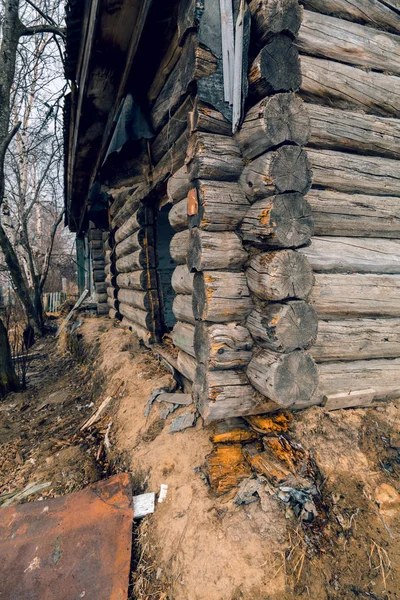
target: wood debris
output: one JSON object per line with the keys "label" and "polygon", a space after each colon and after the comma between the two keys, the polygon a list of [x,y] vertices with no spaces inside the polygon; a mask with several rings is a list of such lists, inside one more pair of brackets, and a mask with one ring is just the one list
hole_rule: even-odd
{"label": "wood debris", "polygon": [[172,434],[194,426],[196,421],[196,413],[190,412],[179,416],[173,420],[170,426],[169,433]]}
{"label": "wood debris", "polygon": [[269,416],[262,415],[258,415],[246,417],[247,423],[256,431],[260,433],[264,434],[272,432],[285,432],[288,430],[292,417],[289,413],[282,412],[277,414]]}
{"label": "wood debris", "polygon": [[212,433],[210,437],[211,441],[215,443],[220,443],[251,442],[257,440],[258,437],[256,433],[250,429],[244,420],[240,418],[230,418],[212,425]]}
{"label": "wood debris", "polygon": [[207,472],[210,485],[213,490],[217,495],[221,495],[237,487],[242,480],[248,478],[251,474],[250,466],[243,455],[241,444],[222,444],[215,447],[213,451],[207,458]]}

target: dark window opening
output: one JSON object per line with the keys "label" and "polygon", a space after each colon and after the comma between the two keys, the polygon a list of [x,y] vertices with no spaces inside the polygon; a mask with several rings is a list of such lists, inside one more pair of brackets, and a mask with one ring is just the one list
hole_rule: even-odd
{"label": "dark window opening", "polygon": [[161,319],[162,333],[170,332],[176,322],[172,307],[175,295],[171,282],[173,272],[177,265],[175,261],[171,257],[169,248],[171,240],[175,233],[169,222],[168,217],[171,205],[169,204],[162,207],[156,214],[156,240],[157,262],[157,267],[161,314]]}

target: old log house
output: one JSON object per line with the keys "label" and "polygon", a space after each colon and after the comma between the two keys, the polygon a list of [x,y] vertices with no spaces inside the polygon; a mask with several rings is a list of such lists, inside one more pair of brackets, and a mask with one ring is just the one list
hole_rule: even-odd
{"label": "old log house", "polygon": [[[164,356],[181,375],[186,391],[190,389],[204,421],[267,412],[281,407],[297,409],[328,401],[341,407],[400,397],[400,6],[391,0],[68,0],[66,74],[72,85],[65,107],[65,195],[68,227],[77,234],[78,264],[83,265],[85,250],[90,259],[90,278],[97,294],[98,312],[118,320]],[[166,333],[172,338],[174,349],[162,343]]]}

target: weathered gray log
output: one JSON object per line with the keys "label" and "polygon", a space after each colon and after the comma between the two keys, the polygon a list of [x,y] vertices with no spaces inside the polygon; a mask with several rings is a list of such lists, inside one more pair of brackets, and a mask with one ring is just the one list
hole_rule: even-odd
{"label": "weathered gray log", "polygon": [[130,321],[135,323],[146,329],[151,332],[155,332],[155,324],[154,319],[151,313],[145,311],[138,308],[133,307],[123,303],[119,303],[119,312]]}
{"label": "weathered gray log", "polygon": [[200,180],[198,183],[198,197],[199,205],[197,214],[193,215],[189,217],[189,226],[211,231],[233,231],[238,227],[245,215],[249,206],[249,203],[244,193],[239,185],[235,182],[204,181]]}
{"label": "weathered gray log", "polygon": [[105,262],[105,253],[103,248],[99,249],[92,249],[91,252],[91,256],[93,261],[96,262]]}
{"label": "weathered gray log", "polygon": [[114,191],[110,190],[108,196],[112,198],[112,202],[110,206],[110,215],[113,217],[122,207],[135,190],[135,187],[124,187]]}
{"label": "weathered gray log", "polygon": [[137,209],[128,215],[124,215],[124,218],[121,217],[121,222],[118,220],[119,225],[112,225],[119,227],[115,233],[115,242],[118,243],[120,242],[142,227],[153,224],[153,217],[151,209],[139,204]]}
{"label": "weathered gray log", "polygon": [[315,345],[310,349],[310,353],[317,362],[370,359],[379,358],[398,358],[400,354],[400,318],[395,319],[349,319],[338,321],[319,321],[318,336]]}
{"label": "weathered gray log", "polygon": [[187,256],[187,263],[190,271],[218,270],[222,269],[239,270],[242,268],[248,257],[247,253],[244,249],[241,241],[238,235],[233,232],[211,232],[205,231],[195,228],[190,231],[190,239],[189,248]]}
{"label": "weathered gray log", "polygon": [[143,341],[145,345],[151,344],[155,341],[155,337],[153,333],[149,331],[145,328],[141,326],[137,323],[124,316],[121,321],[121,325],[126,328],[129,329],[132,333],[136,334],[139,339]]}
{"label": "weathered gray log", "polygon": [[254,391],[252,387],[249,383],[245,373],[240,370],[218,370],[210,371],[203,364],[198,364],[196,368],[196,373],[193,388],[193,396],[198,409],[206,424],[218,419],[223,419],[248,413],[254,407],[253,395]]}
{"label": "weathered gray log", "polygon": [[243,162],[240,151],[237,144],[233,138],[223,135],[217,135],[200,132],[195,132],[191,137],[187,151],[186,163],[190,179],[200,179],[230,181],[237,181],[243,168]]}
{"label": "weathered gray log", "polygon": [[217,60],[210,51],[203,47],[199,46],[196,34],[191,33],[187,37],[180,57],[176,65],[166,81],[152,108],[150,116],[153,127],[157,131],[161,129],[179,106],[186,93],[191,82],[210,75],[215,72],[217,65]]}
{"label": "weathered gray log", "polygon": [[148,185],[147,190],[147,195],[153,190],[163,183],[167,182],[169,177],[178,169],[184,165],[189,137],[188,128],[183,133],[163,156],[161,160],[157,164],[152,171],[151,176],[151,181]]}
{"label": "weathered gray log", "polygon": [[398,161],[392,159],[368,156],[361,156],[328,150],[322,150],[306,149],[313,172],[313,185],[335,189],[339,191],[380,195],[389,195],[400,196],[400,172],[398,166]]}
{"label": "weathered gray log", "polygon": [[[106,296],[110,297],[111,298],[117,298],[117,291],[115,287],[109,286],[106,291]],[[100,296],[98,295],[97,295],[98,297]]]}
{"label": "weathered gray log", "polygon": [[282,406],[287,407],[297,402],[306,402],[312,398],[318,385],[318,371],[314,361],[308,353],[302,350],[297,350],[287,354],[277,353],[270,350],[264,350],[253,356],[247,368],[247,374],[251,383],[261,394]]}
{"label": "weathered gray log", "polygon": [[345,361],[321,363],[318,367],[320,384],[318,390],[318,394],[321,398],[325,395],[329,395],[341,392],[346,392],[364,390],[371,388],[375,390],[375,400],[387,400],[398,399],[400,396],[400,359],[382,359],[378,360]]}
{"label": "weathered gray log", "polygon": [[248,209],[240,228],[242,239],[260,247],[283,248],[295,248],[308,242],[314,231],[311,207],[302,194],[295,193],[286,193],[259,200]]}
{"label": "weathered gray log", "polygon": [[125,238],[122,242],[118,243],[115,249],[115,253],[118,258],[125,256],[135,251],[148,246],[153,246],[154,242],[153,228],[145,227]]}
{"label": "weathered gray log", "polygon": [[172,309],[175,317],[178,321],[182,321],[190,323],[194,325],[196,321],[193,313],[192,300],[192,296],[189,295],[177,294],[174,299]]}
{"label": "weathered gray log", "polygon": [[188,227],[188,218],[187,209],[188,205],[187,203],[187,199],[185,198],[173,206],[169,212],[168,218],[171,226],[176,231],[182,231]]}
{"label": "weathered gray log", "polygon": [[175,269],[172,275],[171,284],[174,290],[178,294],[192,294],[193,290],[193,282],[194,274],[189,271],[187,265],[178,265]]}
{"label": "weathered gray log", "polygon": [[192,184],[189,178],[187,171],[187,167],[188,166],[184,165],[176,171],[168,180],[167,185],[167,195],[170,201],[174,204],[184,199],[187,195],[192,186]]}
{"label": "weathered gray log", "polygon": [[105,251],[105,256],[104,260],[105,264],[111,264],[112,260],[111,255],[111,251]]}
{"label": "weathered gray log", "polygon": [[253,341],[247,328],[234,323],[222,324],[211,324],[203,321],[196,324],[194,339],[194,349],[197,360],[209,369],[232,369],[244,367],[248,364],[252,356]]}
{"label": "weathered gray log", "polygon": [[98,303],[96,309],[96,311],[97,315],[101,316],[108,315],[110,309],[106,303]]}
{"label": "weathered gray log", "polygon": [[279,301],[288,298],[306,299],[310,294],[313,286],[314,278],[311,266],[306,257],[297,251],[291,250],[281,250],[260,254],[252,258],[246,272],[248,284],[251,291],[260,299],[265,300]]}
{"label": "weathered gray log", "polygon": [[359,194],[349,194],[329,190],[311,189],[308,193],[306,198],[311,206],[315,232],[316,235],[338,236],[394,238],[400,238],[400,197],[384,196],[375,196]]}
{"label": "weathered gray log", "polygon": [[177,361],[177,367],[180,373],[190,381],[193,382],[195,378],[196,367],[197,363],[196,359],[188,354],[181,350],[178,354]]}
{"label": "weathered gray log", "polygon": [[196,103],[188,117],[191,132],[200,131],[204,132],[232,136],[232,126],[219,111],[201,101],[196,96]]}
{"label": "weathered gray log", "polygon": [[139,308],[146,311],[152,311],[157,310],[158,296],[157,291],[153,290],[145,291],[141,291],[129,289],[120,289],[118,292],[118,300],[123,303],[135,308]]}
{"label": "weathered gray log", "polygon": [[119,314],[117,310],[113,308],[109,308],[108,314],[110,319],[117,319],[119,318]]}
{"label": "weathered gray log", "polygon": [[98,305],[99,304],[102,303],[106,303],[109,295],[108,293],[98,294],[97,292],[96,296]]}
{"label": "weathered gray log", "polygon": [[249,88],[251,95],[260,98],[280,92],[296,91],[300,88],[301,82],[301,75],[300,62],[297,49],[293,41],[287,35],[276,35],[269,41],[266,44],[255,59],[249,71]]}
{"label": "weathered gray log", "polygon": [[247,319],[246,325],[255,341],[262,347],[279,352],[290,352],[294,350],[309,348],[315,341],[317,337],[318,325],[318,320],[316,312],[313,307],[303,301],[290,301],[284,304],[278,303],[269,304],[262,309],[253,310],[250,314]]}
{"label": "weathered gray log", "polygon": [[244,169],[240,178],[240,183],[244,191],[250,202],[280,193],[291,192],[298,192],[303,194],[310,190],[312,175],[307,154],[302,148],[295,146],[285,145],[274,151],[268,152],[260,156],[248,164]]}
{"label": "weathered gray log", "polygon": [[195,331],[195,327],[191,324],[178,321],[174,326],[171,334],[174,345],[188,354],[195,357],[194,342]]}
{"label": "weathered gray log", "polygon": [[[385,29],[389,31],[400,33],[400,15],[394,10],[390,8],[391,1],[373,0],[302,0],[302,4],[306,7],[323,13],[332,15],[344,19],[369,25],[372,27]],[[399,8],[396,0],[394,0],[393,6]]]}
{"label": "weathered gray log", "polygon": [[117,298],[112,297],[108,297],[107,300],[107,304],[109,308],[118,309],[119,307],[119,302]]}
{"label": "weathered gray log", "polygon": [[165,125],[151,144],[151,154],[154,164],[157,164],[184,132],[187,126],[187,116],[193,105],[193,98],[189,96],[169,119]]}
{"label": "weathered gray log", "polygon": [[286,33],[296,38],[301,22],[301,9],[297,0],[251,0],[249,7],[252,17],[252,26],[254,26],[258,42],[264,43],[273,36],[280,33]]}
{"label": "weathered gray log", "polygon": [[151,269],[146,269],[130,272],[122,273],[118,274],[116,279],[116,283],[118,287],[128,289],[140,290],[157,289],[157,278],[155,270]]}
{"label": "weathered gray log", "polygon": [[368,113],[392,117],[397,117],[400,110],[400,81],[399,77],[364,70],[338,62],[302,55],[301,62],[302,83],[300,92],[303,97],[313,101],[317,100],[325,104],[334,105],[339,108],[362,110]]}
{"label": "weathered gray log", "polygon": [[186,263],[188,254],[190,233],[189,230],[185,230],[179,232],[174,235],[170,243],[170,254],[173,260],[178,264],[182,264]]}
{"label": "weathered gray log", "polygon": [[315,284],[309,300],[321,318],[374,317],[400,317],[400,275],[350,274],[317,274],[315,276]]}
{"label": "weathered gray log", "polygon": [[247,159],[251,159],[285,142],[289,142],[299,145],[303,145],[308,141],[310,134],[310,125],[307,111],[302,100],[293,93],[280,93],[263,99],[248,111],[241,127],[235,137],[243,154]]}
{"label": "weathered gray log", "polygon": [[[107,288],[109,284],[106,277],[106,279],[104,282],[100,282],[95,284],[95,290],[97,294],[105,293],[107,292]],[[113,285],[112,283],[111,285]]]}
{"label": "weathered gray log", "polygon": [[252,309],[253,305],[244,273],[232,273],[221,271],[211,271],[209,272],[201,272],[195,273],[193,288],[193,312],[196,319],[218,323],[244,320]]}
{"label": "weathered gray log", "polygon": [[109,266],[111,265],[106,265],[104,269],[99,269],[93,268],[93,278],[94,282],[100,282],[104,281],[107,273],[107,268],[111,267]]}
{"label": "weathered gray log", "polygon": [[147,247],[142,249],[141,249],[120,258],[116,262],[116,266],[117,272],[122,273],[128,273],[136,270],[140,270],[144,268],[154,268],[155,264],[154,249],[151,247]]}
{"label": "weathered gray log", "polygon": [[311,246],[299,249],[298,252],[305,255],[315,272],[358,273],[400,274],[400,240],[394,240],[373,238],[319,237],[314,237]]}
{"label": "weathered gray log", "polygon": [[[108,287],[112,286],[115,287],[116,283],[116,276],[110,273],[108,273],[105,278],[104,282],[99,282],[94,285],[98,286],[96,285],[101,285],[105,287],[105,289]],[[97,291],[97,286],[96,289]]]}
{"label": "weathered gray log", "polygon": [[400,158],[400,123],[398,119],[380,117],[352,111],[341,110],[331,107],[313,104],[305,104],[305,109],[309,115],[311,126],[311,135],[309,143],[312,147],[340,150],[344,151],[349,150],[359,153],[377,155],[398,159]]}
{"label": "weathered gray log", "polygon": [[331,59],[343,63],[347,63],[387,72],[400,74],[400,36],[378,31],[374,28],[347,22],[337,18],[305,10],[303,14],[302,23],[297,41],[300,51],[310,55]]}

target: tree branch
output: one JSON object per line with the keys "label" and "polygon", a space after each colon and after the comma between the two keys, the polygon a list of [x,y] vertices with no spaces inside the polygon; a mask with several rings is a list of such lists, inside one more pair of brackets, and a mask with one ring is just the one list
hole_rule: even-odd
{"label": "tree branch", "polygon": [[52,229],[48,248],[46,254],[42,271],[40,279],[39,288],[40,294],[42,293],[45,285],[49,269],[55,237],[57,230],[62,221],[65,210],[63,209],[60,213]]}
{"label": "tree branch", "polygon": [[41,33],[50,33],[61,36],[61,37],[65,38],[66,32],[66,28],[60,28],[56,26],[52,25],[47,25],[43,24],[41,25],[26,27],[24,26],[21,32],[20,36],[26,36],[35,35]]}
{"label": "tree branch", "polygon": [[9,145],[16,134],[20,128],[22,123],[21,121],[18,121],[14,126],[12,129],[3,140],[0,147],[0,156],[4,155]]}
{"label": "tree branch", "polygon": [[50,24],[56,26],[57,26],[56,22],[48,15],[43,11],[31,0],[25,0],[31,7],[35,9],[42,18]]}

